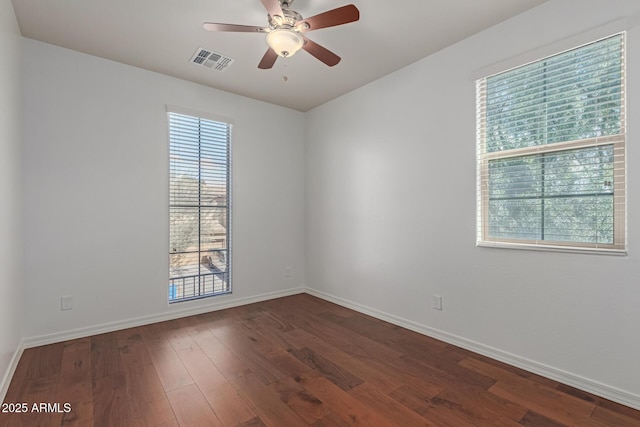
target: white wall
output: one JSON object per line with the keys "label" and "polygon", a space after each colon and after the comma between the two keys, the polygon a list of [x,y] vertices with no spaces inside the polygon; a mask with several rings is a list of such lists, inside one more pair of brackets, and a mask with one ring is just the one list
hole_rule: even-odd
{"label": "white wall", "polygon": [[[583,1],[554,0],[307,113],[307,284],[312,293],[563,380],[640,408],[640,292],[639,213],[640,153],[638,149],[640,90],[636,77],[640,69],[640,30],[631,18],[628,36],[628,231],[629,251],[626,257],[523,251],[475,247],[475,234],[475,72],[621,18],[640,14],[640,3],[635,0]],[[444,311],[431,309],[431,296],[442,295]]]}
{"label": "white wall", "polygon": [[[24,229],[26,300],[24,330],[27,346],[134,324],[301,291],[304,284],[304,114],[294,111],[94,57],[26,39],[22,45],[24,52]],[[167,305],[168,265],[168,137],[166,103],[233,119],[233,295]],[[60,311],[60,296],[73,295],[74,307],[72,311]],[[292,268],[292,278],[284,278],[284,268]]]}
{"label": "white wall", "polygon": [[21,37],[10,0],[0,0],[0,51],[2,55],[0,62],[0,402],[2,399],[9,380],[5,375],[11,372],[11,365],[17,361],[22,335],[21,327],[23,292],[21,268],[22,253],[20,216],[22,211],[20,176],[21,153],[20,142],[20,50]]}

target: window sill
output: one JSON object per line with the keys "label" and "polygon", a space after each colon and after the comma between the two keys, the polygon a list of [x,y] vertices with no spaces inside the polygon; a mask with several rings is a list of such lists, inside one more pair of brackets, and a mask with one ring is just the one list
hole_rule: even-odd
{"label": "window sill", "polygon": [[626,256],[627,252],[626,249],[599,248],[566,246],[542,245],[506,242],[499,242],[477,241],[475,246],[479,247],[505,249],[528,250],[536,251],[555,252],[591,254],[618,256]]}

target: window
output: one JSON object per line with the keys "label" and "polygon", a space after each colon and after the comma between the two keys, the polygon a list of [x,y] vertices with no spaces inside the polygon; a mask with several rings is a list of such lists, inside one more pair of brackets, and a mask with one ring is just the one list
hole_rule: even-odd
{"label": "window", "polygon": [[480,246],[562,249],[618,253],[625,253],[625,91],[624,34],[614,36],[477,81],[478,137],[478,196],[477,241]]}
{"label": "window", "polygon": [[212,296],[231,292],[230,273],[231,244],[230,225],[230,166],[231,128],[230,124],[169,111],[169,186],[170,250],[168,300],[174,302]]}

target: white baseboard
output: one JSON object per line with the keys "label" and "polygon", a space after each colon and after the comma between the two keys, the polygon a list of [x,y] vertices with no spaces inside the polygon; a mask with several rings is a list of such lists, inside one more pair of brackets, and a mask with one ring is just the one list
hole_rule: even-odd
{"label": "white baseboard", "polygon": [[525,370],[610,400],[632,408],[640,410],[640,395],[623,390],[556,368],[473,341],[387,313],[313,289],[307,288],[306,293],[390,323],[445,342]]}
{"label": "white baseboard", "polygon": [[231,308],[277,298],[289,296],[306,292],[304,287],[297,288],[274,292],[243,298],[227,299],[223,296],[212,299],[211,304],[195,307],[181,309],[159,314],[128,319],[121,321],[107,323],[49,334],[25,338],[23,342],[23,348],[28,348],[96,335],[148,324],[170,320],[215,311]]}
{"label": "white baseboard", "polygon": [[0,402],[4,402],[5,397],[19,361],[25,348],[23,340],[18,346],[13,355],[8,366],[0,383]]}

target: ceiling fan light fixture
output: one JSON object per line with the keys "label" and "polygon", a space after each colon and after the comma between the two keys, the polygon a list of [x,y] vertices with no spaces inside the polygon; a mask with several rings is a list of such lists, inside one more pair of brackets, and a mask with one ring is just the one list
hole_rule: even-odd
{"label": "ceiling fan light fixture", "polygon": [[289,57],[294,55],[297,51],[301,49],[304,43],[303,37],[298,33],[292,29],[286,28],[280,28],[270,31],[266,36],[266,42],[270,48],[274,50],[280,57]]}

